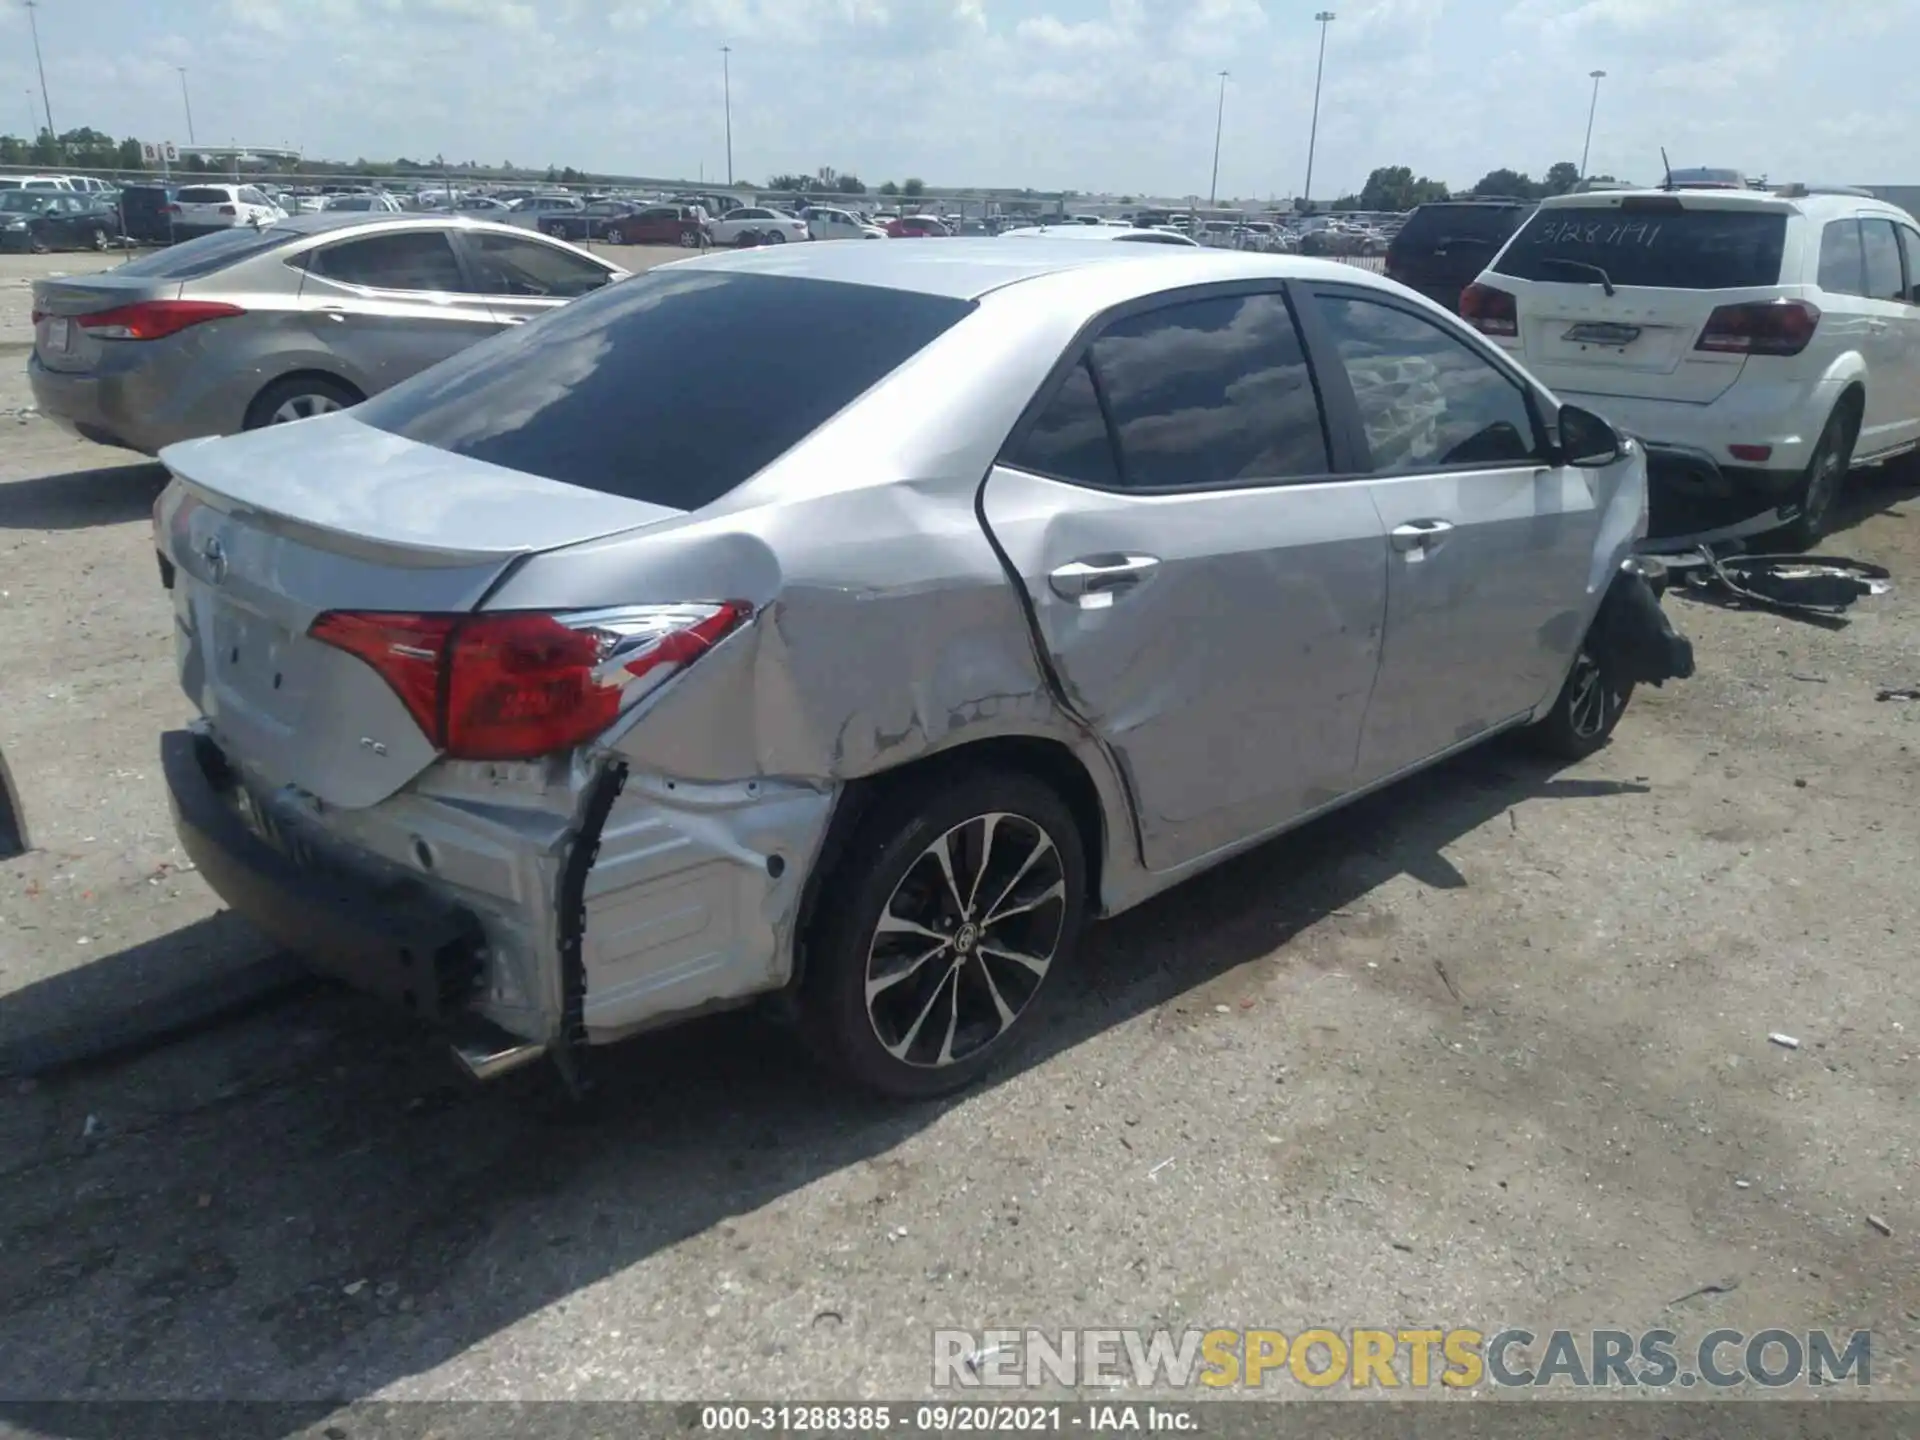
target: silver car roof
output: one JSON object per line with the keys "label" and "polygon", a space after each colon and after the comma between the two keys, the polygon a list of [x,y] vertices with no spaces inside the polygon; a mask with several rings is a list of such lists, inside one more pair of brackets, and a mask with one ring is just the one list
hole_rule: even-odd
{"label": "silver car roof", "polygon": [[1079,245],[1064,239],[1025,241],[1011,235],[992,238],[908,240],[863,246],[824,244],[756,248],[670,262],[673,269],[710,269],[839,281],[972,300],[1012,284],[1099,265],[1111,276],[1114,302],[1135,294],[1215,282],[1262,279],[1319,279],[1382,288],[1395,288],[1371,272],[1334,261],[1291,256],[1191,247],[1127,244],[1092,237]]}

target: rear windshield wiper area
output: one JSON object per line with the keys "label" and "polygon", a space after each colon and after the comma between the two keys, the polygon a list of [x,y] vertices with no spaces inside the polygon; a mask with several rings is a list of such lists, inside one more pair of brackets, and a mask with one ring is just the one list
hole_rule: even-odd
{"label": "rear windshield wiper area", "polygon": [[1552,266],[1575,271],[1595,277],[1607,296],[1611,299],[1617,292],[1607,272],[1600,266],[1586,262],[1556,257],[1541,257],[1535,262],[1541,267]]}

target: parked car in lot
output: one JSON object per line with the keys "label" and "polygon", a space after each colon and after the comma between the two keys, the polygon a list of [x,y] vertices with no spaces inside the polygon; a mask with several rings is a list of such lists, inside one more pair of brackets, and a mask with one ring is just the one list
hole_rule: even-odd
{"label": "parked car in lot", "polygon": [[1009,1048],[1071,961],[1078,931],[1307,818],[1504,730],[1529,725],[1560,754],[1591,753],[1618,722],[1636,673],[1590,633],[1626,592],[1659,606],[1623,571],[1646,496],[1642,454],[1603,420],[1557,401],[1493,344],[1376,276],[1283,257],[959,239],[941,247],[816,245],[694,258],[606,288],[523,333],[498,337],[351,410],[291,428],[170,448],[155,528],[174,611],[182,685],[203,718],[161,742],[182,847],[225,902],[311,962],[449,1026],[476,1074],[616,1040],[682,1015],[783,995],[817,1051],[883,1093],[919,1097],[963,1086]]}
{"label": "parked car in lot", "polygon": [[817,240],[850,239],[887,239],[885,230],[864,220],[849,211],[831,207],[810,206],[800,215],[806,222],[810,237]]}
{"label": "parked car in lot", "polygon": [[118,207],[110,200],[79,191],[32,191],[23,189],[0,192],[0,250],[38,252],[79,249],[107,250],[120,239],[121,223]]}
{"label": "parked car in lot", "polygon": [[610,231],[619,230],[623,233],[630,228],[632,220],[644,207],[632,201],[621,199],[602,199],[588,202],[578,209],[558,211],[542,217],[540,227],[545,233],[578,243],[591,240],[608,238]]}
{"label": "parked car in lot", "polygon": [[1535,209],[1535,201],[1495,199],[1436,202],[1416,207],[1386,249],[1385,274],[1457,314],[1462,293]]}
{"label": "parked car in lot", "polygon": [[564,216],[576,214],[584,208],[584,202],[572,195],[530,195],[514,201],[507,219],[511,223],[550,233],[549,225]]}
{"label": "parked car in lot", "polygon": [[155,183],[133,183],[122,188],[117,199],[123,233],[133,241],[149,244],[171,244],[173,234],[169,210],[174,198],[173,191],[168,185]]}
{"label": "parked car in lot", "polygon": [[712,244],[711,228],[707,213],[698,205],[664,204],[644,207],[623,218],[610,221],[605,233],[607,243],[617,245],[631,244],[672,245],[701,249]]}
{"label": "parked car in lot", "polygon": [[714,245],[779,244],[810,239],[808,222],[765,207],[740,207],[726,213],[722,218],[712,221],[708,231]]}
{"label": "parked car in lot", "polygon": [[382,192],[343,194],[328,197],[323,207],[326,212],[349,212],[383,214],[402,213],[405,208],[395,196]]}
{"label": "parked car in lot", "polygon": [[88,439],[149,453],[177,440],[251,429],[349,406],[513,324],[534,318],[627,273],[581,250],[510,226],[462,217],[324,213],[202,237],[101,273],[33,282],[34,346],[27,364],[37,406],[45,416]]}
{"label": "parked car in lot", "polygon": [[1085,226],[1070,221],[1064,224],[1033,226],[1003,231],[1000,238],[1004,240],[1026,240],[1033,239],[1085,243],[1113,242],[1200,249],[1198,241],[1173,231],[1105,226]]}
{"label": "parked car in lot", "polygon": [[497,217],[504,212],[509,212],[512,208],[509,203],[490,195],[478,195],[470,194],[461,197],[452,208],[462,213],[478,213]]}
{"label": "parked car in lot", "polygon": [[926,215],[912,215],[895,218],[886,224],[886,232],[890,238],[912,238],[945,237],[951,233],[945,223],[938,217]]}
{"label": "parked car in lot", "polygon": [[1822,535],[1849,468],[1920,448],[1920,229],[1911,215],[1862,191],[1815,191],[1793,185],[1774,193],[1730,188],[1590,193],[1549,198],[1463,296],[1462,314],[1544,381],[1654,445],[1662,479],[1713,501],[1741,500],[1747,514],[1782,506],[1790,512],[1785,539],[1804,547]]}
{"label": "parked car in lot", "polygon": [[194,238],[215,231],[240,227],[250,227],[287,218],[286,213],[255,186],[224,183],[195,183],[177,188],[170,213],[176,238]]}

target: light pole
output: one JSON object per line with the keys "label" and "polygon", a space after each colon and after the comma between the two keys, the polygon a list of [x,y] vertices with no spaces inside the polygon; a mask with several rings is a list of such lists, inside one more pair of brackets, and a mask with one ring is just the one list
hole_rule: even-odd
{"label": "light pole", "polygon": [[25,91],[29,109],[29,125],[27,129],[30,136],[37,128],[39,123],[34,104],[34,93],[31,87],[27,87]]}
{"label": "light pole", "polygon": [[1337,18],[1335,12],[1323,10],[1313,17],[1321,26],[1321,31],[1310,135],[1306,180],[1302,198],[1310,208],[1314,155],[1317,138],[1317,120],[1320,101],[1328,25]]}
{"label": "light pole", "polygon": [[1607,71],[1596,69],[1590,72],[1590,77],[1593,81],[1592,97],[1590,103],[1590,109],[1580,167],[1580,176],[1584,180],[1587,174],[1588,159],[1597,103],[1597,98],[1600,80],[1605,78]]}
{"label": "light pole", "polygon": [[181,87],[187,127],[190,145],[196,143],[187,80],[187,69],[183,66],[177,66]]}
{"label": "light pole", "polygon": [[1220,81],[1219,94],[1216,122],[1216,132],[1209,197],[1209,209],[1215,208],[1217,195],[1217,179],[1224,109],[1224,96],[1226,83],[1230,73],[1224,69],[1218,73]]}
{"label": "light pole", "polygon": [[731,46],[721,46],[723,58],[723,91],[725,110],[727,184],[730,189],[734,182],[731,140],[730,71]]}
{"label": "light pole", "polygon": [[47,93],[43,64],[37,30],[36,12],[38,7],[38,0],[25,0],[25,7],[28,13],[45,117],[49,140],[53,140],[56,134],[50,108],[50,99]]}

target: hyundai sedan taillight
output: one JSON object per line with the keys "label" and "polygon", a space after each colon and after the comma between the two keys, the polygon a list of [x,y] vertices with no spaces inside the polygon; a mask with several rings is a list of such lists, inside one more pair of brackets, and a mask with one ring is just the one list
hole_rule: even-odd
{"label": "hyundai sedan taillight", "polygon": [[220,302],[184,300],[157,300],[143,302],[73,317],[73,323],[95,338],[140,341],[164,338],[194,325],[247,313],[240,307]]}
{"label": "hyundai sedan taillight", "polygon": [[320,615],[308,630],[312,638],[358,657],[380,673],[433,745],[455,759],[529,760],[570,749],[606,729],[633,699],[692,664],[752,613],[742,601],[680,606],[638,606],[583,615],[518,612],[460,615],[333,611]]}

